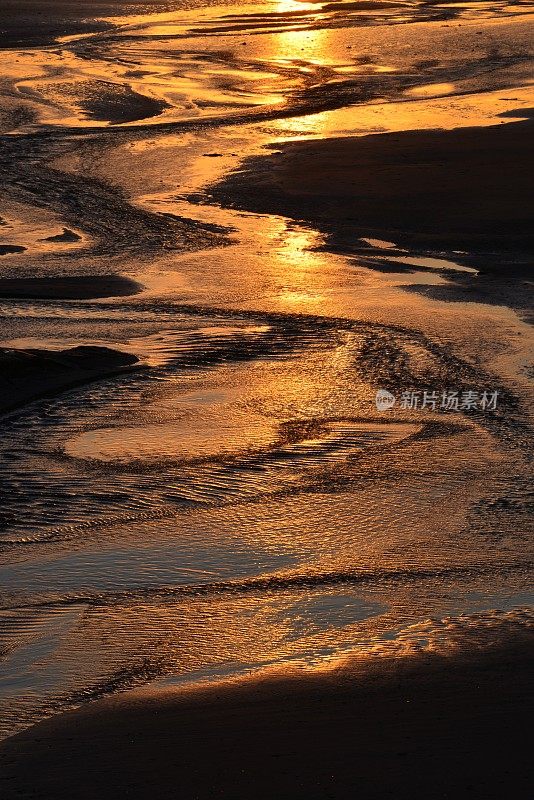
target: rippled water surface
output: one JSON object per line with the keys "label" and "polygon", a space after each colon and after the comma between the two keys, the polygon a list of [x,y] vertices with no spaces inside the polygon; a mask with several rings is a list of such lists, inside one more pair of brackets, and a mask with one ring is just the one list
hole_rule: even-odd
{"label": "rippled water surface", "polygon": [[[524,319],[505,304],[475,301],[479,268],[462,266],[459,253],[412,253],[391,242],[372,238],[351,242],[351,256],[332,251],[321,232],[282,216],[254,214],[216,204],[209,188],[250,157],[290,139],[509,122],[530,105],[528,2],[284,2],[241,6],[193,3],[163,14],[108,16],[83,32],[69,30],[45,46],[1,49],[0,175],[7,186],[2,221],[2,277],[125,274],[144,287],[136,296],[85,301],[0,299],[3,347],[61,349],[82,344],[106,346],[139,356],[139,369],[35,401],[0,419],[0,701],[3,736],[65,708],[149,681],[169,683],[209,679],[288,660],[309,668],[355,649],[363,654],[405,640],[447,643],[460,633],[475,647],[504,615],[510,628],[531,624],[530,431],[529,329]],[[500,398],[496,411],[376,410],[376,389],[415,389],[497,390]],[[424,289],[452,287],[459,274],[473,294],[471,303],[433,298]]]}

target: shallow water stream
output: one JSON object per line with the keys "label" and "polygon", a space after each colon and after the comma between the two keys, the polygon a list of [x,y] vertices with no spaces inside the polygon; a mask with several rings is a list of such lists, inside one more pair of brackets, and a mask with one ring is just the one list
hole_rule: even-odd
{"label": "shallow water stream", "polygon": [[[3,347],[59,349],[82,344],[104,345],[137,355],[144,368],[37,401],[1,418],[0,599],[0,702],[3,736],[79,703],[154,680],[169,683],[214,678],[287,661],[310,669],[353,648],[373,652],[421,624],[425,642],[459,635],[448,619],[464,615],[462,634],[475,647],[506,612],[519,627],[530,621],[532,553],[529,536],[529,328],[522,315],[502,302],[475,302],[479,269],[462,266],[461,253],[412,253],[389,241],[355,240],[350,255],[330,251],[324,235],[303,222],[215,204],[209,188],[249,158],[284,140],[423,128],[509,123],[533,102],[528,83],[527,3],[287,3],[191,7],[168,14],[107,19],[100,33],[66,35],[46,47],[0,50],[2,134],[1,176],[9,179],[1,230],[5,243],[24,249],[1,256],[2,277],[125,274],[145,287],[134,297],[83,300],[0,300]],[[499,392],[496,409],[403,408],[402,391]],[[391,411],[377,411],[374,396],[385,387],[399,398]],[[445,294],[460,278],[474,294],[472,303]],[[445,290],[439,300],[424,291],[430,287]]]}

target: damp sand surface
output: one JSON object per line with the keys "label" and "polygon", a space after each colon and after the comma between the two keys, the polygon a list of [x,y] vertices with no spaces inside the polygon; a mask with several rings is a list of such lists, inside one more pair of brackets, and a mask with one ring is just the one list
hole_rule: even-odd
{"label": "damp sand surface", "polygon": [[84,299],[131,295],[140,291],[142,287],[133,280],[118,275],[76,276],[64,276],[25,278],[0,278],[0,298],[49,299]]}
{"label": "damp sand surface", "polygon": [[105,347],[78,346],[67,350],[51,351],[36,349],[0,349],[0,362],[2,371],[3,387],[0,411],[10,410],[43,396],[52,395],[69,388],[126,370],[137,362],[137,357]]}
{"label": "damp sand surface", "polygon": [[484,272],[495,268],[495,254],[499,253],[504,261],[519,257],[524,275],[529,275],[528,253],[533,250],[531,221],[534,211],[526,164],[531,156],[532,120],[484,128],[466,128],[449,131],[409,131],[359,137],[290,142],[275,146],[276,151],[245,163],[238,173],[214,189],[215,197],[254,211],[283,213],[299,220],[305,220],[330,232],[332,245],[343,244],[349,231],[355,244],[358,236],[397,242],[402,245],[438,251],[464,250],[464,254],[490,253],[492,258],[478,260]]}
{"label": "damp sand surface", "polygon": [[136,691],[129,696],[101,702],[42,724],[4,743],[0,750],[3,797],[15,799],[26,786],[43,798],[113,798],[126,791],[134,797],[168,798],[179,784],[187,796],[237,798],[281,796],[290,798],[348,797],[349,787],[357,786],[360,798],[411,797],[499,798],[510,791],[516,798],[527,797],[533,772],[529,766],[527,735],[531,711],[525,697],[529,690],[529,646],[519,640],[507,647],[469,657],[424,654],[377,658],[306,676],[273,674],[186,691]]}
{"label": "damp sand surface", "polygon": [[[0,57],[0,181],[2,188],[0,306],[4,414],[0,439],[0,726],[3,797],[172,797],[181,783],[188,797],[345,797],[358,785],[365,796],[522,797],[525,785],[526,650],[532,642],[531,385],[527,158],[532,100],[528,3],[305,3],[117,2],[93,4],[12,2]],[[406,407],[400,398],[408,392],[497,394],[495,409]],[[380,387],[397,397],[394,407],[379,412],[374,399]]]}

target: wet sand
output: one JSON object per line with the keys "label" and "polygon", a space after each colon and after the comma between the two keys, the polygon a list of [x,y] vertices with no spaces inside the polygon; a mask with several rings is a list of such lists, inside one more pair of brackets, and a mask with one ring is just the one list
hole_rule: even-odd
{"label": "wet sand", "polygon": [[132,367],[139,360],[134,356],[105,347],[80,346],[61,351],[52,351],[36,349],[19,350],[0,348],[0,367],[2,374],[2,391],[0,401],[0,412],[4,412],[18,407],[36,398],[53,395],[68,388],[122,372]]}
{"label": "wet sand", "polygon": [[270,676],[187,690],[146,690],[99,702],[45,722],[5,742],[0,748],[2,796],[7,800],[29,795],[45,800],[109,798],[233,798],[350,798],[428,798],[527,799],[533,775],[527,738],[533,709],[529,674],[533,642],[519,640],[490,652],[452,657],[428,654],[350,662],[334,672]]}
{"label": "wet sand", "polygon": [[53,4],[45,0],[7,0],[3,3],[1,24],[1,49],[31,44],[32,46],[47,45],[54,41],[57,37],[79,33],[81,34],[105,30],[110,26],[94,18],[111,16],[116,13],[125,15],[139,13],[144,10],[164,11],[173,5],[169,0],[130,0],[126,3],[121,0],[103,0],[91,3],[90,11],[82,4],[68,0],[54,0]]}
{"label": "wet sand", "polygon": [[[330,244],[334,249],[349,252],[357,250],[358,237],[372,237],[423,250],[467,251],[471,254],[487,253],[492,257],[476,261],[482,271],[501,269],[504,261],[509,270],[513,260],[518,259],[518,270],[525,270],[533,244],[532,221],[534,209],[529,172],[533,126],[532,119],[489,127],[428,131],[410,131],[366,136],[284,143],[273,147],[277,152],[249,160],[233,175],[212,189],[213,196],[220,202],[263,213],[279,213],[308,222],[330,234]],[[460,256],[456,260],[469,264],[471,259]]]}
{"label": "wet sand", "polygon": [[[508,307],[526,307],[527,255],[532,245],[529,160],[533,121],[512,121],[526,83],[526,21],[512,7],[484,4],[366,2],[227,8],[221,1],[110,0],[87,4],[8,0],[3,42],[7,83],[2,101],[0,173],[11,203],[0,291],[7,334],[0,357],[4,383],[0,411],[52,394],[56,398],[2,418],[0,658],[1,722],[0,795],[10,798],[288,798],[526,798],[528,794],[531,634],[522,636],[523,611],[514,612],[499,636],[490,620],[529,603],[527,402],[517,389],[527,376],[517,340],[524,332]],[[499,412],[450,414],[397,408],[384,418],[375,407],[375,389],[498,389]],[[429,297],[483,296],[490,309],[432,302],[398,288],[410,268],[397,259],[389,243],[477,268],[424,287]],[[449,130],[417,130],[417,108],[452,92],[436,115]],[[178,13],[168,20],[131,17],[171,9]],[[402,639],[411,624],[417,642],[404,654]],[[357,654],[330,670],[324,665],[350,651]],[[347,112],[336,124],[324,118],[332,108]],[[231,207],[273,216],[240,218]],[[456,625],[464,631],[464,648],[454,649]],[[183,687],[201,675],[214,682]],[[107,303],[71,303],[107,297]]]}
{"label": "wet sand", "polygon": [[128,278],[118,275],[97,275],[93,276],[65,276],[34,278],[0,278],[0,298],[37,299],[92,299],[110,297],[128,296],[139,292],[143,288],[140,284]]}

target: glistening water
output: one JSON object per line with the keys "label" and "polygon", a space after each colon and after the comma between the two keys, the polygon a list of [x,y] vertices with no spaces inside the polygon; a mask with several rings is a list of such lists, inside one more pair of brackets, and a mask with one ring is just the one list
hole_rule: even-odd
{"label": "glistening water", "polygon": [[[81,344],[105,345],[138,356],[142,368],[35,401],[1,418],[0,704],[3,736],[66,708],[144,683],[207,680],[287,661],[310,669],[346,652],[373,653],[405,640],[432,642],[439,648],[460,638],[476,649],[492,636],[531,624],[530,454],[528,325],[508,304],[477,299],[478,268],[463,268],[456,253],[413,253],[375,237],[352,242],[351,255],[332,251],[320,230],[282,216],[251,213],[216,202],[209,187],[240,167],[245,157],[265,153],[283,140],[469,125],[508,124],[533,102],[528,75],[527,3],[285,2],[236,6],[193,2],[171,13],[106,18],[83,33],[68,31],[39,50],[31,46],[1,50],[1,177],[8,186],[1,230],[7,247],[1,263],[3,277],[125,274],[145,287],[134,297],[80,300],[1,300],[2,346],[59,350]],[[379,388],[393,391],[498,391],[497,409],[375,408]],[[460,278],[474,295],[471,302],[432,296],[428,289],[453,287]]]}

